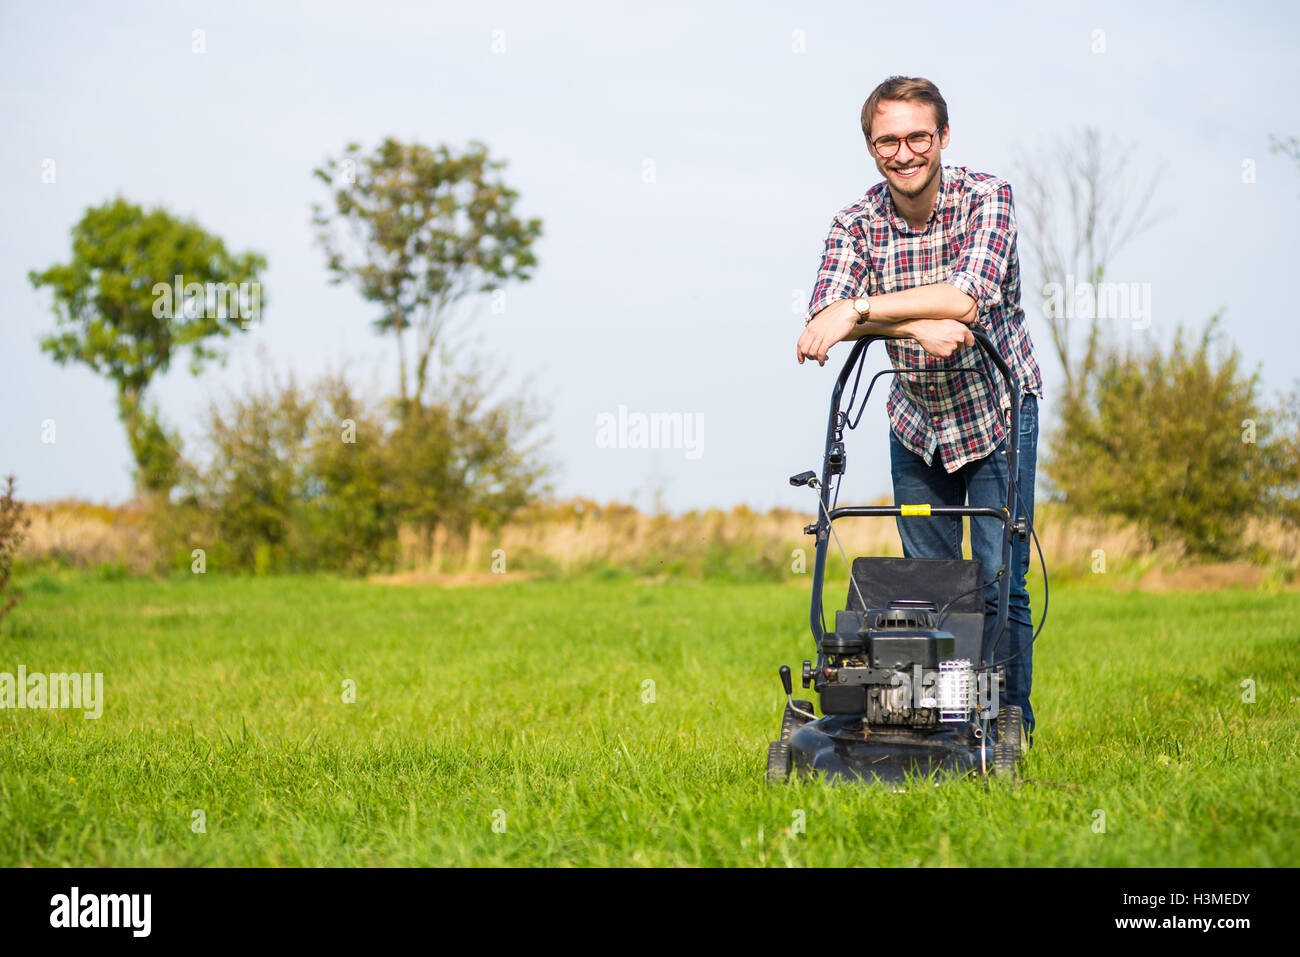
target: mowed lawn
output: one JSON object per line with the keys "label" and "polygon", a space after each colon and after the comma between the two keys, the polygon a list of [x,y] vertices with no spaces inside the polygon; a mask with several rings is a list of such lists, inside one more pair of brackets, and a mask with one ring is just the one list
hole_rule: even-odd
{"label": "mowed lawn", "polygon": [[775,670],[810,654],[805,586],[708,582],[542,581],[453,588],[388,585],[324,578],[190,578],[158,583],[60,574],[26,578],[27,600],[0,626],[0,672],[103,672],[105,705],[98,721],[68,711],[0,710],[0,864],[10,866],[117,865],[487,865],[883,866],[1300,865],[1300,594],[1245,591],[1153,595],[1113,593],[1091,584],[1054,587],[1049,622],[1036,650],[1035,700],[1040,726],[1021,783],[969,780],[891,791],[812,782],[771,787],[763,779],[766,743],[776,735],[782,702]]}

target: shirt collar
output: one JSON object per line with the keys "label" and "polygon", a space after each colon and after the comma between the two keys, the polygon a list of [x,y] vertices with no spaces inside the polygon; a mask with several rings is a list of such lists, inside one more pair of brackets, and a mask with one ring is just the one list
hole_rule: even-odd
{"label": "shirt collar", "polygon": [[895,209],[891,191],[886,180],[882,202],[882,211],[900,233],[919,235],[926,233],[932,228],[948,200],[952,190],[952,180],[953,174],[950,167],[941,164],[939,177],[940,183],[933,207],[924,228],[916,231]]}

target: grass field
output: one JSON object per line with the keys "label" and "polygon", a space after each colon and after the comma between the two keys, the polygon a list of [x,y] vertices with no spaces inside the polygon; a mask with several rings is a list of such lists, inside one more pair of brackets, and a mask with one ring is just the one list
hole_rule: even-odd
{"label": "grass field", "polygon": [[[954,865],[1299,865],[1300,594],[1235,590],[1198,594],[1119,594],[1079,584],[1052,589],[1051,617],[1035,655],[1036,744],[1024,767],[1025,783],[964,781],[894,793],[811,782],[772,788],[762,781],[766,742],[776,734],[782,701],[774,671],[808,655],[805,589],[791,585],[609,580],[526,582],[463,588],[410,587],[323,578],[242,579],[198,576],[161,583],[60,573],[22,580],[28,597],[0,628],[0,672],[103,672],[106,705],[97,721],[66,710],[0,710],[0,865]],[[1254,680],[1255,702],[1242,701],[1244,679]],[[355,703],[344,703],[344,680],[355,682]]]}

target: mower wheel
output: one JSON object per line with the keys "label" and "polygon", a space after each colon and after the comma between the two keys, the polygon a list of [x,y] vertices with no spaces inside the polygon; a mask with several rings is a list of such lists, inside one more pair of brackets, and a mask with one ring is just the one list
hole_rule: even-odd
{"label": "mower wheel", "polygon": [[769,783],[784,783],[789,779],[792,769],[792,757],[789,744],[783,741],[769,743],[767,762],[766,776]]}
{"label": "mower wheel", "polygon": [[[784,710],[781,727],[780,736],[781,741],[788,741],[795,730],[812,720],[804,715],[797,713],[788,703]],[[815,714],[815,710],[811,702],[802,700],[794,700],[792,705],[804,711]]]}
{"label": "mower wheel", "polygon": [[993,750],[993,759],[994,771],[997,776],[1013,778],[1017,776],[1019,762],[1024,754],[1025,735],[1023,723],[1023,713],[1021,707],[1012,705],[1001,708],[998,713],[996,721],[996,740]]}

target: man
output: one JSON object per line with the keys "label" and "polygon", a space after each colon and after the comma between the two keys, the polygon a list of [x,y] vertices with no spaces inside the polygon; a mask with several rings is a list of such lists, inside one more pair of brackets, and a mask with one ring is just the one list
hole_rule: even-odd
{"label": "man", "polygon": [[[1007,362],[1022,390],[1020,452],[1016,482],[1024,513],[1032,522],[1041,377],[1020,301],[1020,280],[1011,186],[1003,179],[940,163],[950,138],[947,105],[934,83],[922,78],[890,77],[870,94],[860,116],[868,150],[884,180],[834,217],[798,347],[798,362],[813,358],[822,366],[835,342],[882,334],[895,367],[978,367],[983,364],[969,327],[977,322]],[[889,396],[891,468],[895,503],[1005,507],[1007,491],[1006,437],[1010,397],[997,371],[989,363],[997,394],[979,374],[896,374]],[[995,651],[998,661],[1012,655],[1001,703],[1021,706],[1031,743],[1034,718],[1029,702],[1032,674],[1032,623],[1025,581],[1030,543],[1016,541],[1013,550],[1009,628]],[[962,530],[960,519],[907,517],[897,520],[905,557],[961,558]],[[986,650],[992,647],[998,586],[992,580],[1001,563],[1001,526],[988,518],[972,519],[971,554],[982,562],[986,580]]]}

